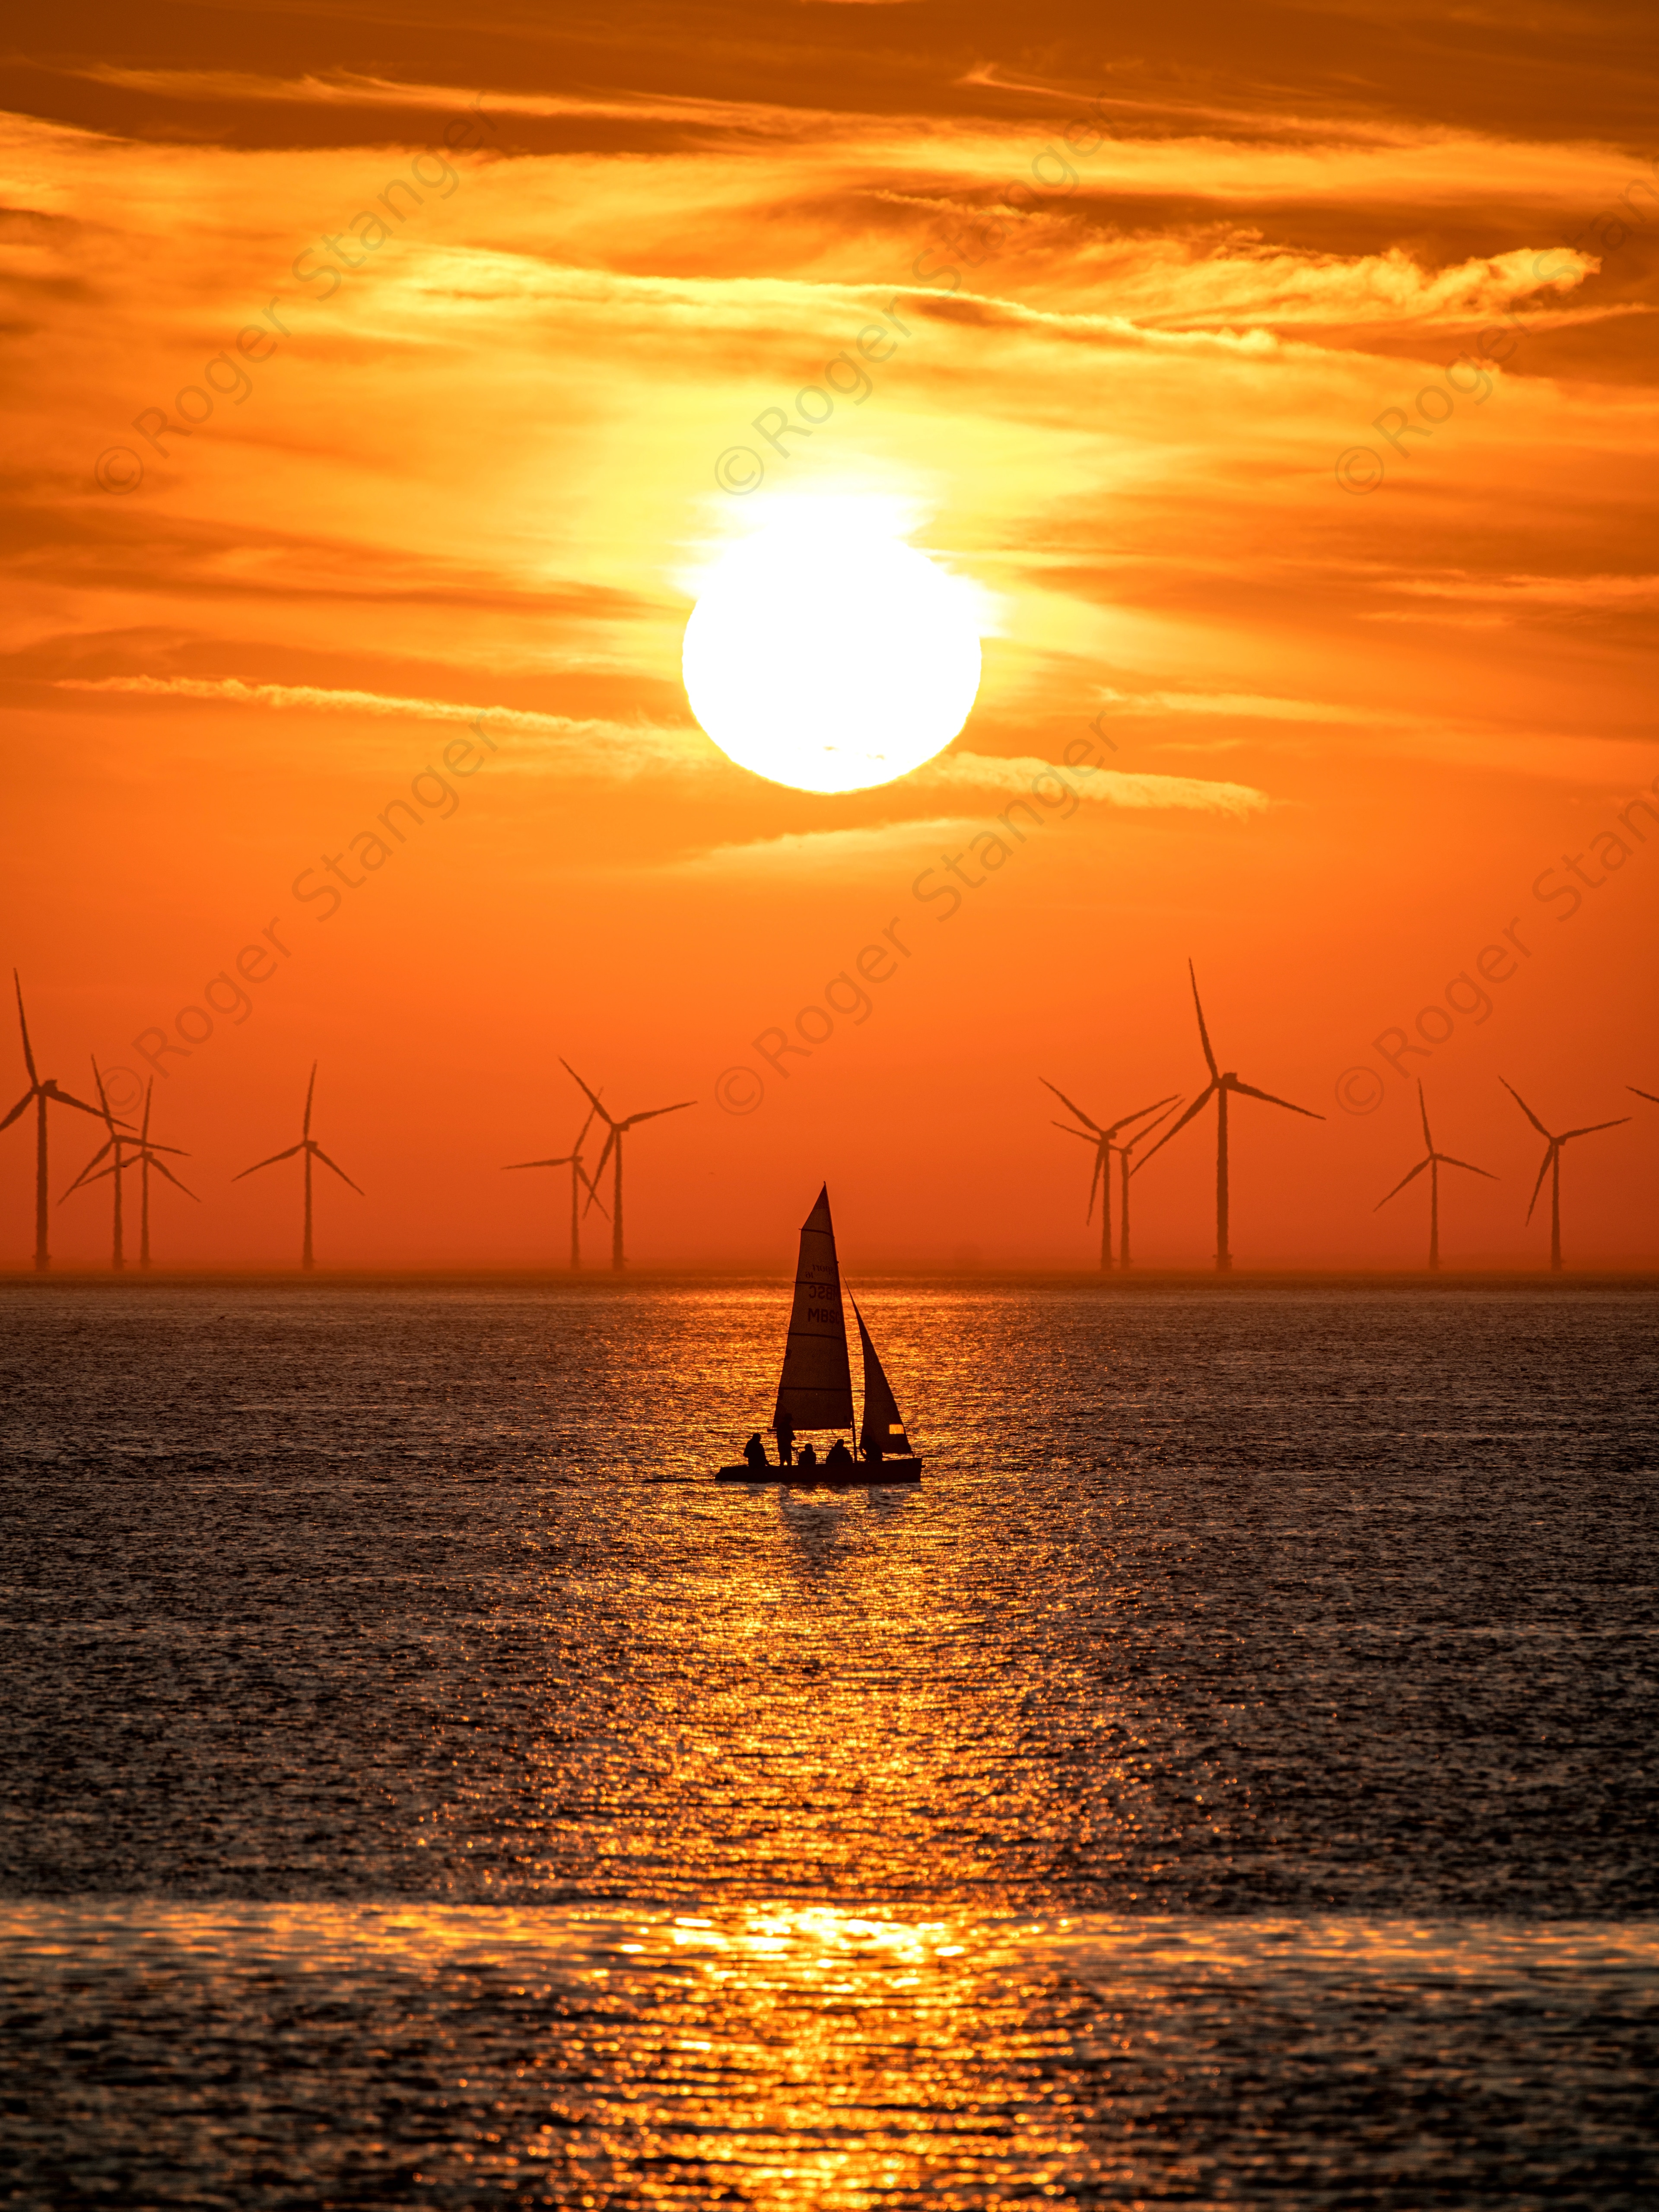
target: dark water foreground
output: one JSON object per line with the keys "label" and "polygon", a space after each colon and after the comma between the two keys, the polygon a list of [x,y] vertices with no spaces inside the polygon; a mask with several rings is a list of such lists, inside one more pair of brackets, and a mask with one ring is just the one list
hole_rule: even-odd
{"label": "dark water foreground", "polygon": [[6,1651],[0,1853],[0,2203],[993,2207],[1032,2204],[1641,2205],[1659,2191],[1659,1817],[1654,1287],[1639,1284],[1036,1285],[979,1291],[860,1286],[930,1467],[921,1492],[717,1492],[702,1477],[766,1415],[785,1304],[773,1287],[336,1286],[0,1285],[0,1633]]}
{"label": "dark water foreground", "polygon": [[866,2206],[1254,2202],[1389,2206],[1639,2203],[1653,2180],[1653,2087],[1659,2065],[1659,1931],[1603,1926],[1090,1916],[1040,1924],[969,1916],[922,1921],[775,1906],[688,1915],[566,1907],[173,1906],[150,1903],[6,1911],[4,1996],[19,2043],[14,2147],[42,2203]]}

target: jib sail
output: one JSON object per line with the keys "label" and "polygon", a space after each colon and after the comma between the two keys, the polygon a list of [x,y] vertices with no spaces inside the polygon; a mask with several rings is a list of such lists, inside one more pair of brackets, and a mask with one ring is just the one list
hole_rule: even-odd
{"label": "jib sail", "polygon": [[853,1305],[858,1323],[863,1354],[864,1404],[860,1446],[866,1458],[909,1455],[910,1449],[893,1393],[855,1301]]}

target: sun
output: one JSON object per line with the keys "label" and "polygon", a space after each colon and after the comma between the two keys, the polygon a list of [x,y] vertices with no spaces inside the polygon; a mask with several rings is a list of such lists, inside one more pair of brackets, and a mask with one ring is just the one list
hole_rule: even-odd
{"label": "sun", "polygon": [[786,514],[727,551],[703,586],[684,633],[682,676],[694,716],[715,744],[738,765],[777,783],[818,793],[846,792],[884,784],[915,769],[946,746],[966,721],[980,684],[981,653],[972,589],[899,537],[884,502],[817,501]]}

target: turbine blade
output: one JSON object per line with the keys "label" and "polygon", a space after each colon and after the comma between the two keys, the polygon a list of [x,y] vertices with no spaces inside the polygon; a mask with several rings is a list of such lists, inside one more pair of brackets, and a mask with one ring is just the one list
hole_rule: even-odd
{"label": "turbine blade", "polygon": [[1085,1225],[1091,1222],[1096,1193],[1102,1179],[1103,1172],[1109,1172],[1106,1148],[1103,1143],[1097,1150],[1091,1181],[1088,1204],[1085,1212]]}
{"label": "turbine blade", "polygon": [[147,1142],[150,1118],[154,1078],[151,1078],[146,1086],[143,1117],[140,1130],[141,1140]]}
{"label": "turbine blade", "polygon": [[160,1174],[197,1202],[200,1202],[196,1194],[189,1190],[163,1162],[158,1159],[153,1159],[149,1163]]}
{"label": "turbine blade", "polygon": [[304,1140],[259,1163],[232,1177],[232,1180],[239,1180],[268,1165],[276,1164],[298,1154],[305,1149]]}
{"label": "turbine blade", "polygon": [[1302,1114],[1310,1118],[1324,1119],[1324,1115],[1311,1109],[1304,1109],[1253,1086],[1235,1080],[1229,1087],[1237,1092]]}
{"label": "turbine blade", "polygon": [[1544,1135],[1548,1142],[1553,1145],[1554,1140],[1551,1134],[1516,1091],[1504,1079],[1499,1078],[1500,1082],[1521,1106],[1523,1112],[1538,1133]]}
{"label": "turbine blade", "polygon": [[658,1109],[649,1109],[629,1117],[621,1124],[616,1126],[619,1133],[627,1131],[647,1120],[693,1106],[700,1102],[687,1100]]}
{"label": "turbine blade", "polygon": [[343,1181],[359,1194],[366,1195],[349,1176],[313,1141],[309,1145],[309,1149],[315,1157],[327,1165]]}
{"label": "turbine blade", "polygon": [[501,1171],[512,1171],[523,1169],[549,1167],[569,1164],[573,1156],[562,1156],[556,1158],[542,1159],[522,1163],[507,1164]]}
{"label": "turbine blade", "polygon": [[1431,1157],[1435,1153],[1426,1114],[1426,1107],[1422,1080],[1419,1077],[1418,1083],[1420,1112],[1425,1146]]}
{"label": "turbine blade", "polygon": [[1066,1104],[1070,1111],[1090,1129],[1101,1133],[1098,1125],[1054,1085],[1046,1079],[1037,1079]]}
{"label": "turbine blade", "polygon": [[17,970],[14,968],[14,981],[21,1034],[22,1049],[32,1086],[39,1086],[39,1079],[33,1056],[21,992],[21,981]]}
{"label": "turbine blade", "polygon": [[615,1125],[608,1112],[602,1105],[599,1097],[562,1057],[561,1062],[590,1101],[593,1109],[606,1123],[608,1127],[614,1128]]}
{"label": "turbine blade", "polygon": [[1626,1086],[1636,1095],[1650,1103],[1659,1105],[1659,1097],[1648,1093],[1636,1086]]}
{"label": "turbine blade", "polygon": [[1210,1043],[1201,1007],[1193,962],[1189,957],[1188,967],[1203,1051],[1212,1079],[1218,1079],[1219,1072]]}
{"label": "turbine blade", "polygon": [[1220,1087],[1218,1078],[1210,1085],[1190,1105],[1132,1171],[1137,1173],[1177,1133],[1190,1121]]}
{"label": "turbine blade", "polygon": [[1072,1129],[1069,1126],[1054,1121],[1051,1125],[1090,1144],[1097,1145],[1101,1140],[1099,1132],[1092,1135],[1085,1131]]}
{"label": "turbine blade", "polygon": [[1564,1133],[1559,1141],[1562,1143],[1587,1133],[1592,1133],[1617,1126],[1622,1126],[1632,1117],[1626,1116],[1603,1123],[1571,1130]]}
{"label": "turbine blade", "polygon": [[1425,1158],[1415,1166],[1372,1210],[1379,1210],[1408,1185],[1418,1176],[1431,1165],[1431,1158]]}
{"label": "turbine blade", "polygon": [[1525,1217],[1526,1223],[1529,1223],[1546,1176],[1557,1154],[1559,1148],[1555,1141],[1551,1139],[1546,1152]]}
{"label": "turbine blade", "polygon": [[1180,1094],[1176,1094],[1167,1109],[1129,1139],[1127,1144],[1119,1147],[1121,1152],[1131,1154],[1136,1146],[1159,1127],[1180,1104]]}
{"label": "turbine blade", "polygon": [[1104,1133],[1109,1139],[1132,1122],[1142,1119],[1145,1115],[1154,1113],[1160,1108],[1168,1106],[1178,1094],[1170,1094],[1148,1106],[1120,1118],[1108,1127]]}
{"label": "turbine blade", "polygon": [[598,1200],[598,1178],[603,1175],[605,1167],[613,1148],[618,1141],[618,1133],[615,1126],[611,1125],[608,1131],[606,1140],[592,1178],[587,1177],[584,1170],[584,1180],[587,1182],[591,1194],[589,1206]]}
{"label": "turbine blade", "polygon": [[9,1127],[26,1110],[36,1095],[36,1089],[32,1087],[0,1122],[0,1131]]}
{"label": "turbine blade", "polygon": [[313,1061],[309,1080],[302,1123],[302,1139],[308,1138],[312,1115],[315,1081],[318,1063]]}
{"label": "turbine blade", "polygon": [[53,1079],[50,1079],[39,1087],[49,1099],[72,1106],[101,1120],[110,1119],[98,1109],[63,1091]]}
{"label": "turbine blade", "polygon": [[1443,1164],[1456,1165],[1464,1170],[1479,1174],[1493,1180],[1500,1179],[1491,1171],[1485,1170],[1472,1164],[1462,1161],[1450,1156],[1436,1154],[1435,1158],[1438,1158]]}
{"label": "turbine blade", "polygon": [[589,1189],[590,1196],[587,1206],[583,1209],[585,1218],[586,1212],[596,1205],[604,1218],[607,1219],[611,1218],[599,1194],[597,1182],[587,1176],[586,1170],[579,1160],[575,1163],[578,1175]]}

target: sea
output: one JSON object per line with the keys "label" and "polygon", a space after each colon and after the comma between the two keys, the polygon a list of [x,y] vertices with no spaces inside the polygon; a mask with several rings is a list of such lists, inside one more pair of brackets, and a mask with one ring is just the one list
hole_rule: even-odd
{"label": "sea", "polygon": [[1650,2207],[1659,2200],[1659,1759],[1656,1758],[1659,1283],[1638,1278],[892,1278],[858,1290],[926,1470],[911,1486],[718,1486],[710,1478],[769,1418],[789,1303],[782,1281],[586,1279],[4,1279],[0,1299],[0,2204],[19,2207],[556,2207],[659,2212],[1067,2206]]}

